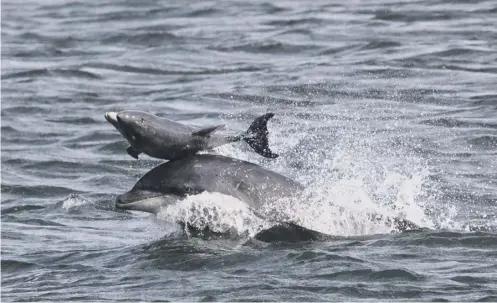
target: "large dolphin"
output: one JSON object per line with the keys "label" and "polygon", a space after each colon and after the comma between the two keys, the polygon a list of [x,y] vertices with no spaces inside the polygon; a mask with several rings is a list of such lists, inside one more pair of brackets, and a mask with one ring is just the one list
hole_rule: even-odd
{"label": "large dolphin", "polygon": [[206,150],[229,143],[243,140],[249,144],[256,152],[265,157],[270,158],[275,158],[279,156],[270,150],[268,143],[267,121],[275,115],[272,113],[268,113],[255,119],[247,131],[237,136],[229,136],[213,135],[218,130],[224,128],[224,125],[213,126],[199,129],[170,120],[142,111],[133,111],[129,110],[120,112],[106,112],[105,117],[126,139],[130,145],[127,149],[127,153],[137,160],[139,154],[144,153],[152,157],[168,160],[172,160],[190,156],[202,150]]}
{"label": "large dolphin", "polygon": [[[164,163],[154,168],[143,176],[130,191],[118,196],[116,200],[116,208],[128,210],[142,211],[156,214],[164,207],[173,204],[187,196],[204,192],[215,192],[235,197],[247,204],[254,213],[264,219],[279,224],[268,233],[270,234],[287,235],[291,233],[300,239],[314,239],[323,238],[321,234],[296,225],[291,221],[282,221],[278,216],[274,217],[269,213],[261,212],[265,203],[270,203],[282,198],[298,197],[304,188],[301,184],[289,178],[275,172],[270,171],[252,163],[219,155],[201,154]],[[387,221],[400,230],[407,230],[418,229],[415,224],[406,220],[394,218]],[[378,216],[371,216],[372,220],[379,220]],[[268,237],[267,233],[258,236],[263,238]],[[184,225],[186,222],[177,222]]]}
{"label": "large dolphin", "polygon": [[256,164],[220,155],[200,154],[189,157],[166,162],[152,169],[141,178],[130,191],[117,197],[116,208],[154,213],[160,212],[161,207],[169,205],[188,195],[198,194],[204,192],[215,192],[231,196],[247,203],[249,207],[256,211],[262,207],[264,203],[273,201],[282,198],[291,198],[303,190],[303,186],[299,183],[278,173],[267,170]]}

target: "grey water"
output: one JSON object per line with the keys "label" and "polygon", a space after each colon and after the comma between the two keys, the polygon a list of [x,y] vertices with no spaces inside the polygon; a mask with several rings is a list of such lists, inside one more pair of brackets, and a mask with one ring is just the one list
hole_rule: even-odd
{"label": "grey water", "polygon": [[[360,301],[364,300],[469,301],[497,301],[497,5],[496,1],[361,0],[339,1],[146,1],[6,0],[1,7],[1,301]],[[116,210],[115,196],[129,190],[144,173],[162,162],[143,155],[138,161],[125,154],[126,142],[104,118],[104,112],[136,108],[192,125],[207,126],[225,123],[230,131],[243,131],[256,116],[270,111],[276,114],[269,125],[271,146],[280,158],[263,159],[241,143],[217,148],[220,154],[253,162],[302,182],[312,194],[286,210],[306,226],[334,236],[333,240],[298,243],[265,243],[227,239],[211,240],[187,236],[170,218],[186,213],[191,205],[216,205],[221,221],[242,232],[252,230],[250,213],[233,210],[234,199],[209,194],[189,198],[188,202],[158,216]],[[405,217],[425,228],[421,231],[401,233],[370,225],[363,216],[365,210]]]}

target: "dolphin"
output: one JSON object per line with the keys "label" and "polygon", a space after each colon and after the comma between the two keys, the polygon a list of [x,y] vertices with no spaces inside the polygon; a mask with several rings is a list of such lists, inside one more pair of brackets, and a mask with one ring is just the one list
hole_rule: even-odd
{"label": "dolphin", "polygon": [[126,139],[130,145],[127,149],[127,153],[137,160],[140,153],[146,154],[152,157],[167,160],[172,160],[190,156],[202,150],[208,150],[226,144],[243,140],[249,144],[258,154],[268,158],[275,158],[279,156],[269,149],[267,124],[268,120],[275,115],[272,113],[268,113],[256,118],[246,132],[235,136],[228,136],[214,135],[215,132],[223,128],[225,125],[219,125],[202,128],[197,128],[174,121],[159,117],[148,112],[127,110],[119,112],[107,112],[105,115],[106,120],[114,126]]}
{"label": "dolphin", "polygon": [[290,198],[301,192],[304,188],[301,184],[289,178],[277,173],[263,168],[256,164],[225,156],[208,154],[199,154],[188,157],[166,162],[152,169],[141,178],[130,191],[117,197],[116,207],[121,209],[142,211],[157,214],[162,207],[172,204],[188,195],[193,195],[205,192],[215,192],[234,197],[248,204],[255,212],[262,207],[264,203],[274,201],[281,198]]}
{"label": "dolphin", "polygon": [[[323,239],[329,237],[316,231],[309,230],[279,216],[273,213],[261,212],[265,203],[270,203],[282,198],[295,198],[304,190],[304,186],[294,180],[272,171],[263,168],[256,164],[224,156],[207,154],[201,154],[177,160],[166,162],[152,169],[141,178],[130,191],[117,196],[115,205],[117,209],[140,211],[156,214],[164,207],[173,204],[189,195],[194,195],[205,191],[219,193],[232,196],[246,203],[256,215],[277,225],[263,234],[258,234],[259,238],[266,239],[274,234],[281,235],[288,231],[298,239]],[[418,229],[417,225],[407,220],[394,218],[386,220],[399,230],[411,230]],[[370,220],[379,220],[378,215],[372,215]],[[176,222],[184,226],[189,223],[181,222]]]}

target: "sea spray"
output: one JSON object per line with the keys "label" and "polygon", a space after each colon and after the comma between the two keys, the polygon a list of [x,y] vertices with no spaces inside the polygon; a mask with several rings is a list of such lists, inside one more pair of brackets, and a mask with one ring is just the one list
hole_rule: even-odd
{"label": "sea spray", "polygon": [[458,210],[451,207],[443,207],[438,201],[437,189],[431,177],[429,161],[413,152],[409,144],[411,137],[395,127],[379,125],[365,121],[362,125],[344,124],[331,120],[324,120],[317,126],[303,125],[289,114],[278,118],[285,121],[270,124],[270,143],[281,157],[273,161],[254,155],[241,146],[229,145],[216,148],[216,153],[256,163],[301,182],[307,189],[296,197],[269,202],[256,212],[272,219],[265,221],[259,217],[244,203],[232,197],[209,193],[189,197],[176,205],[170,207],[163,212],[165,218],[173,213],[172,217],[185,219],[196,224],[200,227],[208,225],[218,231],[235,230],[240,233],[248,232],[254,234],[265,226],[270,226],[272,220],[289,220],[311,229],[333,235],[350,236],[393,232],[395,228],[389,223],[388,218],[403,218],[425,227],[450,226]]}

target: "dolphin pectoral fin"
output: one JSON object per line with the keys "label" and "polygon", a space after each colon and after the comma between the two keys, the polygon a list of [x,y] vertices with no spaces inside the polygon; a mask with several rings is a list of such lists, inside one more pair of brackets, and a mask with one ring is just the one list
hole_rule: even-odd
{"label": "dolphin pectoral fin", "polygon": [[137,150],[130,146],[126,149],[126,150],[128,154],[132,157],[136,159],[138,159],[138,156],[141,152]]}
{"label": "dolphin pectoral fin", "polygon": [[221,125],[219,125],[201,129],[196,131],[192,132],[192,136],[200,136],[207,137],[211,136],[214,132],[220,129],[222,129],[226,126],[223,124]]}
{"label": "dolphin pectoral fin", "polygon": [[259,154],[267,158],[277,158],[279,155],[274,153],[270,150],[269,145],[268,136],[269,132],[267,128],[267,124],[269,120],[274,116],[274,113],[268,113],[255,119],[245,134],[242,135],[244,141],[247,142],[252,149]]}

